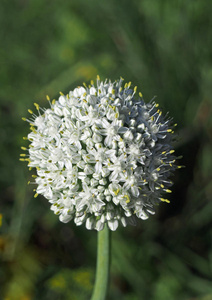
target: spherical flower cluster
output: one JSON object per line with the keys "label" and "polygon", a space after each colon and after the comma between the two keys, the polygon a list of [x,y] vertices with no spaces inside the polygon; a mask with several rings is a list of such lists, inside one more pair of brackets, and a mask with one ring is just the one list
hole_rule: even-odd
{"label": "spherical flower cluster", "polygon": [[50,109],[42,109],[35,103],[37,115],[29,110],[33,117],[29,120],[22,118],[30,122],[31,130],[27,138],[30,142],[29,149],[22,146],[22,150],[29,150],[29,157],[20,159],[28,161],[29,168],[36,168],[37,175],[33,175],[37,187],[35,197],[40,194],[47,198],[51,204],[51,208],[61,221],[65,223],[73,219],[77,226],[85,223],[86,229],[94,229],[101,231],[106,223],[111,230],[116,230],[119,225],[135,224],[137,218],[145,220],[155,212],[154,206],[163,201],[170,202],[166,199],[162,198],[162,194],[171,192],[169,188],[173,184],[169,179],[171,173],[176,169],[174,151],[171,146],[173,139],[173,129],[168,118],[163,116],[154,100],[147,104],[143,101],[141,92],[136,98],[136,88],[130,89],[131,83],[127,83],[122,87],[123,79],[114,82],[108,81],[102,82],[97,76],[97,87],[92,81],[90,86],[78,87],[65,96],[62,92],[58,100],[50,102],[49,96]]}

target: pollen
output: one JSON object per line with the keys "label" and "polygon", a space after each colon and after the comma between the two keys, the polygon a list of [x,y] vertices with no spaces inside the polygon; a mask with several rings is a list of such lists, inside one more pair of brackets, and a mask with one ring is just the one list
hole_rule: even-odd
{"label": "pollen", "polygon": [[34,103],[34,107],[35,106],[38,111],[39,109],[39,105],[36,103]]}
{"label": "pollen", "polygon": [[161,198],[159,199],[164,202],[170,203],[171,202],[167,199]]}

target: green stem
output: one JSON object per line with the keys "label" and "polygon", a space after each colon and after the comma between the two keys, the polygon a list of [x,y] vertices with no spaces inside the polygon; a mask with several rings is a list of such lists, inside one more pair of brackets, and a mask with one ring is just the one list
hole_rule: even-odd
{"label": "green stem", "polygon": [[97,257],[96,278],[93,293],[91,300],[105,300],[107,295],[108,283],[109,279],[110,257],[110,231],[107,226],[106,224],[103,230],[98,232],[98,242]]}

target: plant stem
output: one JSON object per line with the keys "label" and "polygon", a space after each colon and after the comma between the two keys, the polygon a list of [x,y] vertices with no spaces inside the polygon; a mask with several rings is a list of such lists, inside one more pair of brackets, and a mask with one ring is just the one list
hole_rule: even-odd
{"label": "plant stem", "polygon": [[103,230],[98,232],[98,240],[97,259],[96,276],[94,288],[93,293],[91,300],[105,300],[107,295],[108,283],[109,279],[110,257],[110,231],[107,226],[106,224]]}

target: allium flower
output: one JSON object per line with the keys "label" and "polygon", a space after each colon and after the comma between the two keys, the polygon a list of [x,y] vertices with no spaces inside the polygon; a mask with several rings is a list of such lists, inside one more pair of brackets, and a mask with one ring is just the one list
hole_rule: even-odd
{"label": "allium flower", "polygon": [[[162,114],[154,100],[147,104],[143,101],[141,92],[136,98],[136,88],[130,89],[131,83],[126,84],[122,87],[123,79],[113,82],[109,81],[102,82],[97,76],[97,87],[92,81],[90,86],[78,87],[65,96],[62,92],[58,100],[50,102],[49,96],[50,109],[40,109],[39,105],[35,103],[38,115],[29,110],[32,115],[31,120],[23,119],[29,121],[31,131],[26,139],[30,140],[29,157],[20,160],[27,160],[30,168],[36,168],[37,175],[33,175],[37,186],[35,197],[40,194],[47,198],[51,204],[51,208],[61,221],[65,223],[73,219],[77,226],[84,223],[87,229],[102,230],[106,222],[111,230],[116,230],[119,225],[135,224],[137,218],[145,220],[152,214],[156,213],[154,207],[162,201],[170,202],[163,198],[162,194],[171,192],[169,188],[173,184],[169,179],[172,172],[176,169],[174,151],[172,147],[174,125],[170,125],[170,120]],[[24,146],[22,150],[28,150]]]}

